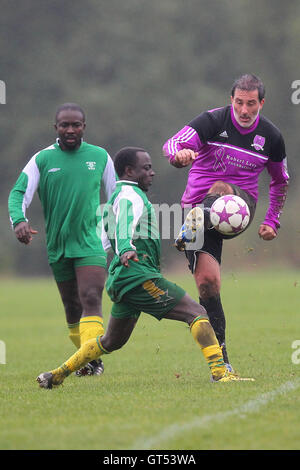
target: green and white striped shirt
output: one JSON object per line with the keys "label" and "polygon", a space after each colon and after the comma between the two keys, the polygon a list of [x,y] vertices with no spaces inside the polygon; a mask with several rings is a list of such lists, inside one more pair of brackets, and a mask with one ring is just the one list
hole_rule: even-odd
{"label": "green and white striped shirt", "polygon": [[100,190],[102,181],[108,200],[115,188],[116,178],[113,163],[107,152],[102,148],[83,142],[77,150],[63,151],[57,142],[52,145],[36,153],[29,161],[21,173],[9,196],[8,206],[11,222],[13,226],[22,221],[27,221],[26,210],[30,205],[35,192],[37,191],[41,202],[45,219],[48,258],[50,264],[58,261],[60,257],[72,258],[99,255],[104,254],[100,238],[97,234],[97,225],[101,227],[100,200]]}
{"label": "green and white striped shirt", "polygon": [[[138,285],[142,284],[145,280],[162,277],[160,270],[160,239],[155,212],[152,205],[143,191],[139,188],[137,183],[128,181],[117,181],[115,192],[105,206],[103,212],[103,227],[102,240],[104,249],[107,251],[112,248],[114,256],[109,268],[109,273],[106,285],[107,291],[111,299],[115,302],[119,302],[124,294]],[[129,259],[129,267],[124,267],[120,261],[120,256],[124,253],[129,251],[136,251],[139,261],[135,262]]]}

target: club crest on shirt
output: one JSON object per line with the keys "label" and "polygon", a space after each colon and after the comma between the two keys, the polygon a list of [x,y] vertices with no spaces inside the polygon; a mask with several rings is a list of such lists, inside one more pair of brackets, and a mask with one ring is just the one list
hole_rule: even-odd
{"label": "club crest on shirt", "polygon": [[89,171],[90,170],[95,170],[96,168],[96,162],[89,161],[87,162],[86,163]]}
{"label": "club crest on shirt", "polygon": [[255,148],[256,151],[263,151],[264,149],[263,147],[265,143],[265,138],[259,135],[256,135],[252,144],[250,145]]}

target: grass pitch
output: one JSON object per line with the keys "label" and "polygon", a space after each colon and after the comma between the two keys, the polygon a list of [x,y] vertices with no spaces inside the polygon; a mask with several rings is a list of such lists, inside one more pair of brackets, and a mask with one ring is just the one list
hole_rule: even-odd
{"label": "grass pitch", "polygon": [[[300,339],[300,273],[282,272],[224,275],[222,292],[227,321],[227,344],[231,362],[241,375],[254,377],[257,381],[246,383],[212,384],[209,380],[209,372],[200,351],[185,325],[165,320],[160,323],[146,315],[142,315],[129,342],[123,349],[105,357],[105,374],[99,378],[90,377],[78,378],[73,375],[66,380],[63,387],[51,390],[40,390],[35,380],[37,375],[62,363],[74,350],[69,340],[62,307],[54,281],[45,279],[25,280],[1,280],[1,316],[0,339],[6,347],[6,364],[0,364],[0,450],[72,449],[101,450],[161,449],[170,450],[255,450],[276,450],[299,449],[300,395],[300,365],[292,357],[300,358],[291,343]],[[166,276],[181,285],[196,299],[197,295],[192,277],[187,274],[183,278]],[[105,294],[104,307],[106,321],[111,304]]]}

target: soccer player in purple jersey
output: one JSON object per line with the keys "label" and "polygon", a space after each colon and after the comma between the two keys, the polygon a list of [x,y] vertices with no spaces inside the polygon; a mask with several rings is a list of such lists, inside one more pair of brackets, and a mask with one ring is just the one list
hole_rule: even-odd
{"label": "soccer player in purple jersey", "polygon": [[[265,89],[261,79],[251,74],[241,76],[235,81],[232,88],[230,105],[201,113],[166,142],[163,147],[164,154],[173,166],[181,168],[191,165],[185,190],[181,201],[182,207],[203,207],[204,245],[196,250],[187,249],[182,230],[176,241],[177,248],[185,252],[199,292],[200,303],[206,308],[210,320],[223,351],[224,361],[231,370],[225,343],[225,317],[220,296],[221,278],[220,268],[223,242],[228,236],[222,235],[211,227],[209,216],[210,207],[218,197],[228,194],[236,194],[246,201],[250,210],[250,223],[253,219],[258,198],[258,181],[260,173],[266,168],[270,176],[269,195],[269,206],[263,221],[259,226],[258,235],[264,240],[274,239],[280,226],[279,218],[286,198],[288,179],[284,139],[277,127],[260,113],[265,101]],[[192,209],[185,220],[194,216],[196,209]]]}

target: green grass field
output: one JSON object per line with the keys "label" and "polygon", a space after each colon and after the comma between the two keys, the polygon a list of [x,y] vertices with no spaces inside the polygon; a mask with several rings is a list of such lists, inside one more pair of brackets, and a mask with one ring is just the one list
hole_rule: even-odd
{"label": "green grass field", "polygon": [[[198,450],[255,450],[275,450],[300,449],[299,431],[300,413],[300,365],[292,362],[292,343],[300,338],[300,273],[276,271],[267,273],[223,275],[223,300],[227,315],[228,349],[233,366],[243,375],[255,377],[255,382],[212,384],[207,367],[198,348],[185,325],[165,320],[160,323],[146,315],[142,315],[129,343],[122,350],[105,357],[105,374],[99,378],[88,377],[78,378],[73,375],[66,380],[63,387],[51,390],[40,390],[35,380],[37,375],[62,363],[74,350],[68,338],[62,308],[56,287],[52,280],[1,280],[1,317],[0,338],[6,345],[6,364],[0,364],[0,450],[43,449],[129,450],[133,449]],[[191,295],[197,297],[192,277],[187,274],[183,278],[167,277],[184,286]],[[105,320],[111,304],[105,295]]]}

